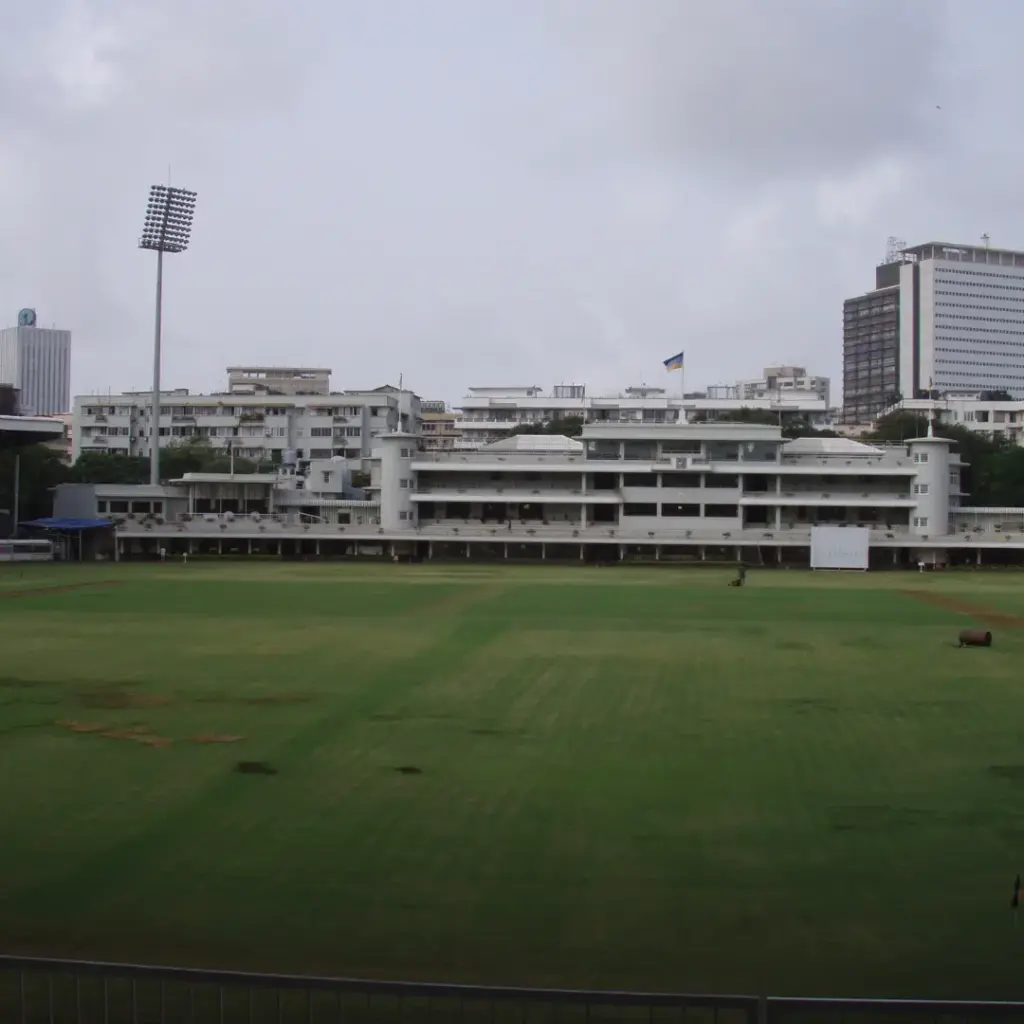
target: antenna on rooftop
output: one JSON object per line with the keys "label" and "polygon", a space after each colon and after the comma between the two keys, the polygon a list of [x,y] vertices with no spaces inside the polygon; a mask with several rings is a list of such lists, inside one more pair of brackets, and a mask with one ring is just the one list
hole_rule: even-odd
{"label": "antenna on rooftop", "polygon": [[903,250],[907,247],[906,241],[895,236],[888,236],[886,243],[886,254],[884,262],[887,264],[904,262]]}

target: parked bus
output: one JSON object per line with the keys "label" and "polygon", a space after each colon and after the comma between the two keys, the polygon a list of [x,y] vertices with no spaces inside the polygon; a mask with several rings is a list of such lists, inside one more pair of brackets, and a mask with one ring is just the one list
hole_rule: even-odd
{"label": "parked bus", "polygon": [[0,563],[7,562],[17,562],[50,561],[54,560],[54,543],[48,540],[11,540],[0,540]]}

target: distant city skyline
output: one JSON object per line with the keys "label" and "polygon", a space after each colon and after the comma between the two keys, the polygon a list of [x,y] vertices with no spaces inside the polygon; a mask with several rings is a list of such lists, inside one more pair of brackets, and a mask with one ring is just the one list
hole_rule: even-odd
{"label": "distant city skyline", "polygon": [[151,184],[168,180],[203,195],[191,248],[167,266],[165,382],[209,390],[232,362],[330,364],[346,388],[402,379],[423,395],[448,399],[477,381],[584,382],[597,391],[663,379],[662,359],[685,348],[687,388],[733,380],[777,359],[840,381],[843,300],[866,289],[890,235],[1024,247],[1016,174],[1024,144],[1015,130],[1016,50],[1024,9],[1009,0],[978,5],[796,0],[779,8],[754,0],[698,5],[648,0],[397,0],[371,5],[313,0],[286,10],[272,0],[253,0],[243,21],[222,5],[169,0],[57,0],[11,8],[4,28],[20,41],[0,70],[0,104],[0,310],[30,305],[74,334],[73,391],[144,389],[151,383],[152,260],[137,248],[139,210]]}

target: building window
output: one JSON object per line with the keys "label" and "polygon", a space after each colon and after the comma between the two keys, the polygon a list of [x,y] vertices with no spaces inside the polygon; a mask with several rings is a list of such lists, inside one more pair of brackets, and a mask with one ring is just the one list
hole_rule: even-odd
{"label": "building window", "polygon": [[359,437],[361,433],[361,427],[346,427],[345,430],[345,436],[352,437]]}
{"label": "building window", "polygon": [[927,463],[929,458],[927,453],[915,453],[914,458],[914,463],[919,464],[923,463]]}
{"label": "building window", "polygon": [[127,501],[113,500],[109,502],[109,509],[110,513],[119,514],[117,513],[123,514],[129,512],[129,505]]}
{"label": "building window", "polygon": [[323,484],[329,484],[331,480],[331,473],[328,471],[322,471]]}
{"label": "building window", "polygon": [[663,517],[696,518],[700,518],[700,506],[697,504],[679,504],[663,503],[661,506],[661,514]]}
{"label": "building window", "polygon": [[704,506],[704,516],[710,518],[725,518],[732,519],[738,517],[738,506],[733,504],[709,504]]}
{"label": "building window", "polygon": [[928,527],[928,517],[914,517],[913,523],[915,527]]}
{"label": "building window", "polygon": [[312,427],[310,430],[310,436],[317,437],[326,437],[331,436],[333,432],[333,428],[327,427]]}
{"label": "building window", "polygon": [[927,495],[929,492],[929,484],[914,484],[914,493],[920,495]]}
{"label": "building window", "polygon": [[627,503],[622,506],[622,516],[656,517],[658,513],[658,506],[654,503]]}
{"label": "building window", "polygon": [[97,502],[97,511],[100,513],[107,513],[107,502],[102,500]]}
{"label": "building window", "polygon": [[402,520],[407,520],[408,518],[408,513],[405,511],[400,511],[399,514],[399,519]]}

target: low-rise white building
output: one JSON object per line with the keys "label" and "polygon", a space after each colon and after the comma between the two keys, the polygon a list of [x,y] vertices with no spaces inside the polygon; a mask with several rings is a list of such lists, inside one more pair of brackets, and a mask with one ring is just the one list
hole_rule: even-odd
{"label": "low-rise white building", "polygon": [[738,380],[735,384],[710,386],[707,390],[708,398],[757,399],[775,399],[788,398],[795,400],[816,398],[822,400],[828,406],[830,398],[830,378],[808,374],[807,368],[799,366],[770,366],[764,368],[762,376],[758,378]]}
{"label": "low-rise white building", "polygon": [[56,516],[108,516],[115,522],[118,557],[146,557],[162,549],[171,553],[274,554],[284,557],[353,556],[564,559],[607,562],[627,559],[742,561],[758,564],[806,564],[822,531],[863,544],[865,565],[933,563],[1012,556],[1024,561],[1024,514],[1014,519],[1011,511],[961,508],[960,461],[948,440],[928,434],[899,445],[868,445],[844,438],[784,439],[778,426],[737,423],[675,424],[588,424],[580,440],[548,435],[517,435],[475,452],[417,450],[417,434],[396,432],[377,437],[368,490],[353,489],[342,460],[313,461],[304,472],[245,476],[192,474],[159,488],[73,485],[59,489]]}
{"label": "low-rise white building", "polygon": [[[184,389],[163,392],[160,413],[160,446],[200,439],[217,448],[254,461],[299,464],[338,456],[351,460],[369,460],[377,436],[399,430],[419,434],[423,426],[419,397],[412,392],[389,386],[366,391],[319,392],[325,371],[296,369],[274,371],[273,386],[269,386],[271,368],[228,370],[232,381],[226,393],[194,394]],[[133,392],[116,395],[87,395],[74,398],[72,430],[73,459],[85,452],[94,451],[149,457],[152,443],[152,397],[150,392]],[[288,391],[286,374],[291,374],[292,390]]]}
{"label": "low-rise white building", "polygon": [[954,394],[938,399],[924,398],[904,399],[886,409],[883,415],[899,412],[913,413],[934,421],[941,425],[958,426],[984,435],[993,440],[1004,440],[1017,444],[1024,444],[1024,399],[995,399],[987,397],[985,393]]}
{"label": "low-rise white building", "polygon": [[643,385],[629,388],[616,395],[587,395],[585,385],[556,385],[548,395],[539,387],[472,387],[458,408],[454,427],[461,433],[455,447],[465,450],[474,450],[505,437],[514,429],[570,418],[580,418],[585,425],[617,424],[673,425],[698,420],[710,420],[743,409],[754,409],[775,414],[780,423],[796,418],[819,430],[832,424],[835,418],[834,411],[829,409],[827,398],[810,391],[790,392],[779,391],[759,396],[743,396],[733,389],[728,395],[688,396],[670,394],[666,388]]}

